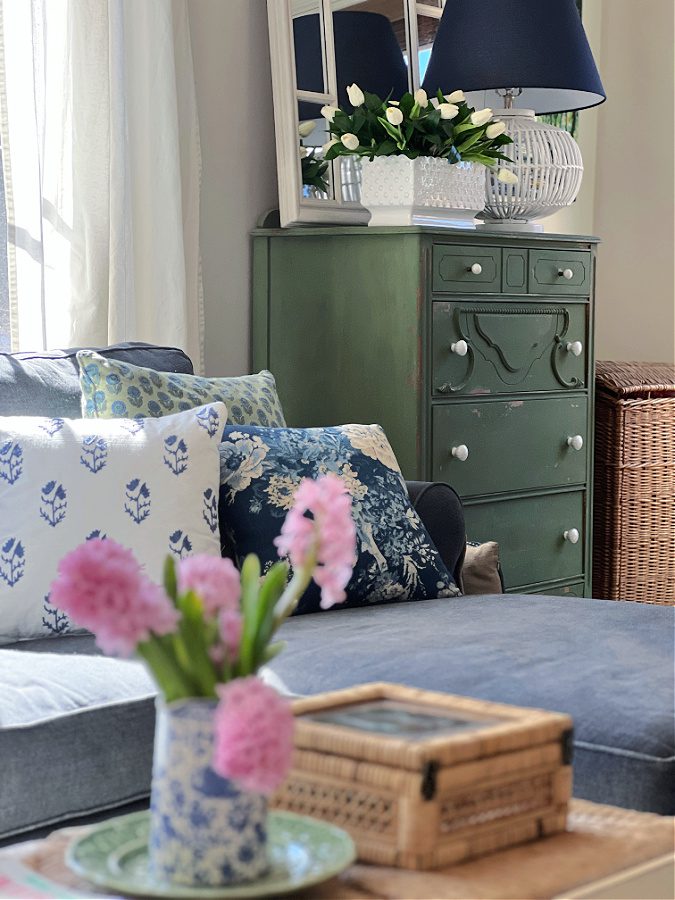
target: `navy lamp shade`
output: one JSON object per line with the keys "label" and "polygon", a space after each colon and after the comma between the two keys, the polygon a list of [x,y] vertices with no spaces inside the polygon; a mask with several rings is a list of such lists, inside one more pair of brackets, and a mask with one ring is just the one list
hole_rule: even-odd
{"label": "navy lamp shade", "polygon": [[[333,25],[338,93],[337,104],[343,108],[350,109],[346,88],[354,82],[363,90],[385,97],[391,94],[396,99],[408,90],[408,71],[403,54],[389,19],[383,15],[367,12],[338,11],[333,14]],[[297,89],[321,93],[325,92],[322,58],[322,40],[319,14],[310,14],[293,19]],[[303,121],[318,118],[322,105],[301,101],[299,105],[299,120]]]}
{"label": "navy lamp shade", "polygon": [[[606,95],[574,0],[446,0],[423,86],[431,96],[440,88],[445,93],[459,89],[474,95],[472,102],[497,109],[505,103],[497,91],[515,88],[514,106],[533,110],[537,115],[584,109],[603,103]],[[481,101],[475,101],[477,92],[484,92]]]}

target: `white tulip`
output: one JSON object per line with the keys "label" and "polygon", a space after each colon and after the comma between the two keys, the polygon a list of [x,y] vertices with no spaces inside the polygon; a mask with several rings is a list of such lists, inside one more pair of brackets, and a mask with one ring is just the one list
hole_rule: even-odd
{"label": "white tulip", "polygon": [[345,148],[351,151],[356,150],[359,146],[359,140],[357,136],[352,133],[348,133],[341,136],[341,141]]}
{"label": "white tulip", "polygon": [[303,138],[309,136],[316,127],[316,121],[310,120],[300,123],[298,130],[300,137]]}
{"label": "white tulip", "polygon": [[426,108],[428,104],[428,98],[427,94],[425,90],[420,88],[414,94],[414,99],[417,104],[422,108]]}
{"label": "white tulip", "polygon": [[506,124],[502,121],[496,121],[487,127],[485,134],[487,138],[491,140],[503,134],[506,130]]}
{"label": "white tulip", "polygon": [[519,180],[517,175],[512,171],[504,168],[500,168],[497,175],[498,180],[506,184],[517,184]]}
{"label": "white tulip", "polygon": [[349,100],[353,107],[361,106],[365,100],[364,92],[354,83],[347,87],[347,93]]}
{"label": "white tulip", "polygon": [[441,115],[441,119],[450,120],[457,116],[459,109],[455,104],[447,103],[441,103],[438,108],[439,108]]}
{"label": "white tulip", "polygon": [[465,101],[465,96],[463,90],[457,90],[445,96],[445,100],[449,103],[457,104]]}
{"label": "white tulip", "polygon": [[339,142],[334,138],[331,139],[322,146],[322,151],[324,155],[325,155],[330,148]]}
{"label": "white tulip", "polygon": [[389,100],[388,103],[393,106],[397,106],[396,107],[400,106],[400,102],[396,100]]}
{"label": "white tulip", "polygon": [[471,114],[470,119],[471,123],[475,126],[481,126],[489,122],[492,117],[492,109],[488,108],[476,111]]}
{"label": "white tulip", "polygon": [[336,113],[340,110],[337,106],[325,105],[320,110],[321,114],[327,121],[332,122]]}
{"label": "white tulip", "polygon": [[401,124],[403,120],[403,114],[401,110],[395,107],[391,107],[386,110],[385,114],[389,123],[394,126],[397,126]]}
{"label": "white tulip", "polygon": [[307,147],[302,146],[299,148],[300,158],[305,158],[309,155],[309,151]]}

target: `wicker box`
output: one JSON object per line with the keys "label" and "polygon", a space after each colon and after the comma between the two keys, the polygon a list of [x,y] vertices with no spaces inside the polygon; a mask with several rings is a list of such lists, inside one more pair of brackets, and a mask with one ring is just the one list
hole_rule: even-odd
{"label": "wicker box", "polygon": [[565,829],[571,786],[572,721],[567,715],[503,705],[387,684],[372,684],[296,701],[295,755],[290,776],[273,799],[274,806],[330,821],[348,830],[356,844],[360,860],[415,869],[437,868]]}
{"label": "wicker box", "polygon": [[598,362],[596,373],[596,429],[595,452],[593,568],[593,596],[603,599],[616,599],[675,604],[675,365],[669,364]]}

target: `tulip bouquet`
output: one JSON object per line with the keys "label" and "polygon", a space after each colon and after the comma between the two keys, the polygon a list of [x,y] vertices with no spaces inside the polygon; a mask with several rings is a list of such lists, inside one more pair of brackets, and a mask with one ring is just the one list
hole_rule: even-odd
{"label": "tulip bouquet", "polygon": [[[450,163],[473,162],[492,168],[501,160],[511,161],[500,149],[513,142],[503,122],[494,120],[491,108],[476,110],[468,105],[461,89],[445,96],[439,89],[436,97],[430,99],[423,89],[404,94],[399,100],[382,99],[376,95],[362,91],[355,83],[346,89],[353,109],[351,113],[335,106],[324,106],[320,112],[329,124],[331,140],[324,145],[324,160],[329,161],[340,155],[357,155],[372,160],[380,156],[403,155],[411,159],[430,157],[445,159]],[[507,169],[500,169],[498,178],[510,183],[516,177]]]}
{"label": "tulip bouquet", "polygon": [[239,572],[230,560],[203,554],[165,563],[163,588],[150,581],[130,550],[109,539],[89,540],[62,558],[51,592],[51,602],[96,636],[97,643],[105,653],[126,657],[136,654],[145,662],[167,703],[198,698],[215,701],[213,769],[222,777],[234,780],[246,789],[264,794],[274,791],[285,778],[291,759],[293,722],[289,704],[255,676],[260,667],[281,651],[285,644],[274,639],[279,628],[293,610],[313,577],[321,590],[323,608],[345,601],[345,589],[354,565],[356,532],[351,512],[351,500],[341,480],[332,474],[313,481],[306,479],[299,486],[276,543],[281,559],[262,577],[258,557],[248,555]]}

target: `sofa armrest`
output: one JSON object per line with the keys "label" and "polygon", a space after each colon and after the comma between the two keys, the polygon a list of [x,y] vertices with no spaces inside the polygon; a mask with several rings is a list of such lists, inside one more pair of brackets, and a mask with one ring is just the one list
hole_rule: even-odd
{"label": "sofa armrest", "polygon": [[411,501],[456,583],[461,584],[460,577],[466,549],[466,535],[463,508],[459,496],[449,485],[438,482],[414,482],[406,482]]}

